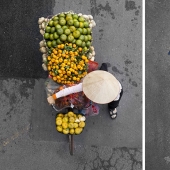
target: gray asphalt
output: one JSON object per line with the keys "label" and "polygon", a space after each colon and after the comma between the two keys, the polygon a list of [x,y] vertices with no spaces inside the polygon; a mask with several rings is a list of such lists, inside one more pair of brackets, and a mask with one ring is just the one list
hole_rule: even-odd
{"label": "gray asphalt", "polygon": [[[37,169],[48,170],[64,170],[68,169],[73,170],[141,170],[142,168],[142,16],[142,5],[140,0],[134,1],[114,1],[92,0],[87,2],[83,1],[70,0],[66,1],[40,1],[0,1],[2,18],[0,22],[2,26],[0,29],[0,34],[2,38],[1,44],[0,55],[1,60],[0,65],[0,106],[1,110],[0,119],[0,165],[3,170],[32,170]],[[86,126],[82,134],[75,136],[74,141],[74,156],[69,155],[67,136],[58,133],[55,129],[55,117],[56,113],[47,103],[44,85],[47,75],[41,67],[42,60],[38,45],[42,38],[39,32],[37,21],[39,17],[46,17],[49,15],[71,10],[77,13],[92,14],[97,25],[93,30],[93,44],[96,54],[96,59],[99,63],[106,62],[111,73],[115,75],[122,84],[124,89],[124,93],[118,109],[118,116],[116,120],[111,120],[108,114],[107,105],[100,105],[100,112],[99,116],[89,117],[86,122]]]}
{"label": "gray asphalt", "polygon": [[170,115],[169,111],[170,109],[169,100],[170,96],[169,85],[170,79],[169,75],[170,61],[170,56],[168,55],[170,48],[169,44],[170,34],[170,26],[169,22],[170,16],[170,9],[169,11],[170,2],[165,0],[161,1],[151,1],[147,0],[146,3],[146,65],[145,67],[146,71],[146,107],[146,166],[146,170],[154,169],[155,170],[170,170],[170,128],[169,123]]}

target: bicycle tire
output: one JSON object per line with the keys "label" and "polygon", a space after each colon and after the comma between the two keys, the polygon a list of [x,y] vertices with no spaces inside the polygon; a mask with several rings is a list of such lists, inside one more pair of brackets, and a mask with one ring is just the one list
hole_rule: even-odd
{"label": "bicycle tire", "polygon": [[73,155],[73,148],[74,150],[73,145],[73,135],[70,135],[69,133],[69,147],[70,155]]}

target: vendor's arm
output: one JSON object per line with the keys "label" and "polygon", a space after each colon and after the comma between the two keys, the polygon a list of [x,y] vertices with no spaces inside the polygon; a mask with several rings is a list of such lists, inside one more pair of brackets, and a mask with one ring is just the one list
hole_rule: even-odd
{"label": "vendor's arm", "polygon": [[52,96],[54,100],[61,97],[67,96],[67,95],[75,93],[80,92],[83,90],[82,85],[82,83],[79,83],[79,84],[69,87],[59,91],[59,92],[56,93],[52,95]]}

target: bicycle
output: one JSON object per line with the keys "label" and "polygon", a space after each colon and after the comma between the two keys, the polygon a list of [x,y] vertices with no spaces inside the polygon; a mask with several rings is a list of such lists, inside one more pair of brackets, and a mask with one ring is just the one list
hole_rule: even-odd
{"label": "bicycle", "polygon": [[[73,140],[73,136],[75,135],[71,134],[68,134],[69,148],[70,155],[73,155],[74,147]],[[73,108],[69,107],[67,108],[66,108],[68,112],[71,111],[73,112]],[[54,104],[52,104],[53,109],[58,112],[60,111],[56,109]]]}

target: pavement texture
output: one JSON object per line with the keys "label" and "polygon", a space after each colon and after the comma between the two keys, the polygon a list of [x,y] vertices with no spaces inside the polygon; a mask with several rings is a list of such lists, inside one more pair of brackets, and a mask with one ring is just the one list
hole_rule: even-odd
{"label": "pavement texture", "polygon": [[[67,1],[44,1],[14,1],[10,3],[9,1],[1,2],[3,18],[0,22],[5,24],[0,29],[0,34],[4,40],[1,42],[0,57],[2,62],[0,64],[0,106],[1,110],[0,119],[0,165],[3,170],[32,170],[36,169],[79,170],[142,170],[142,22],[142,8],[140,0],[134,1],[129,1],[125,0],[121,1],[73,1],[69,0]],[[108,65],[109,71],[122,83],[124,90],[124,94],[121,100],[118,110],[118,116],[116,120],[111,120],[108,114],[107,105],[100,105],[100,114],[94,117],[87,118],[86,122],[86,126],[83,133],[74,137],[74,156],[69,156],[68,141],[68,137],[58,133],[55,129],[55,119],[56,113],[47,103],[44,83],[45,83],[47,75],[41,67],[42,61],[41,54],[39,51],[39,41],[43,40],[39,32],[37,21],[39,17],[45,16],[71,10],[77,13],[92,14],[97,25],[93,30],[93,44],[96,54],[96,61],[100,64],[105,61]]]}
{"label": "pavement texture", "polygon": [[169,10],[170,2],[165,0],[163,1],[150,1],[146,0],[146,5],[146,65],[146,125],[146,170],[152,169],[157,170],[163,169],[164,170],[170,170],[170,128],[169,124],[170,114],[169,109],[170,111],[169,99],[170,93],[169,88],[170,76],[169,78],[170,58],[169,53],[170,47],[169,43],[170,35],[170,26],[169,22],[167,22],[170,18],[170,12]]}

